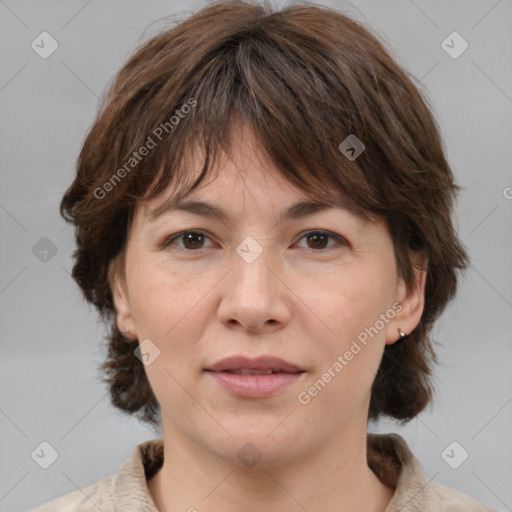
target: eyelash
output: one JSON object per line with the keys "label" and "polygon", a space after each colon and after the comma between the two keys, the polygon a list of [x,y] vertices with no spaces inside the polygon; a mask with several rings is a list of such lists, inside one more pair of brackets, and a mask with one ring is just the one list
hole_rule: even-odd
{"label": "eyelash", "polygon": [[[305,248],[317,253],[322,252],[326,252],[331,249],[334,249],[338,246],[347,246],[348,244],[345,238],[332,232],[324,230],[311,230],[304,233],[299,240],[301,240],[308,236],[315,235],[323,235],[336,240],[337,244],[327,248],[319,249]],[[198,234],[210,239],[210,237],[204,232],[200,230],[185,230],[170,236],[166,238],[161,247],[164,248],[169,247],[174,241],[183,237],[186,235],[192,234],[196,235]],[[183,247],[175,246],[175,248],[190,253],[197,252],[205,248],[194,249],[187,249]]]}

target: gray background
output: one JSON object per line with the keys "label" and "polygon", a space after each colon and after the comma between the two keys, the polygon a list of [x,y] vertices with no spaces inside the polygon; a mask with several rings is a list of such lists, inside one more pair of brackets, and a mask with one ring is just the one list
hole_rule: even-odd
{"label": "gray background", "polygon": [[[0,404],[0,510],[18,512],[114,473],[138,443],[160,434],[113,410],[96,368],[104,356],[103,330],[93,309],[86,305],[70,276],[73,233],[59,216],[57,208],[62,194],[73,178],[75,160],[108,83],[134,47],[164,25],[153,21],[183,10],[194,10],[204,5],[204,1],[46,1],[0,1],[0,41],[2,52],[0,69],[1,161],[0,217],[2,241],[0,248],[1,393]],[[510,0],[451,1],[401,0],[386,1],[365,0],[348,3],[332,0],[324,4],[339,8],[363,22],[391,47],[395,58],[412,72],[432,103],[444,137],[448,158],[463,189],[457,209],[460,234],[473,260],[457,299],[445,313],[435,332],[441,360],[435,406],[405,427],[387,421],[371,428],[375,431],[397,431],[405,436],[430,477],[464,491],[500,510],[512,510],[512,442],[510,434],[512,413],[511,338],[512,327],[511,216],[512,209],[511,140],[512,100],[512,4]],[[48,441],[60,455],[48,469],[39,468],[30,455],[42,441]],[[42,31],[48,31],[59,44],[57,51],[44,60],[30,46]],[[469,43],[469,48],[455,60],[446,53],[440,43],[455,30]],[[469,453],[467,461],[453,470],[440,455],[453,440]],[[58,252],[45,256],[31,250],[44,236],[51,240]],[[450,454],[456,463],[463,453],[458,446]]]}

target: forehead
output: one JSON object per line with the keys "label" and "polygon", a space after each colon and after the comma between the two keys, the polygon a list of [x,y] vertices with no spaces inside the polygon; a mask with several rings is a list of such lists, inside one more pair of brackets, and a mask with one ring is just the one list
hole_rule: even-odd
{"label": "forehead", "polygon": [[202,180],[194,190],[190,191],[190,187],[202,173],[206,156],[199,146],[190,146],[182,162],[176,179],[158,196],[142,203],[140,209],[145,222],[153,222],[163,214],[178,210],[185,210],[211,217],[216,217],[226,222],[230,221],[228,217],[240,212],[252,202],[258,212],[267,209],[281,212],[281,218],[296,218],[329,208],[343,208],[365,219],[364,213],[340,190],[333,186],[320,185],[314,174],[314,170],[298,170],[302,181],[307,181],[302,187],[292,182],[290,177],[285,176],[258,143],[249,124],[234,124],[238,129],[233,129],[230,144],[226,152],[223,148],[215,156]]}
{"label": "forehead", "polygon": [[252,213],[260,213],[264,208],[279,212],[278,221],[298,219],[329,209],[338,208],[349,210],[349,206],[342,194],[318,195],[307,194],[289,182],[277,172],[273,174],[265,168],[254,167],[245,171],[232,163],[222,167],[215,177],[200,185],[197,189],[187,194],[176,194],[176,187],[172,187],[160,197],[148,202],[144,205],[143,212],[145,222],[151,224],[155,222],[163,215],[178,211],[184,211],[205,217],[218,219],[227,224],[232,223],[235,216],[239,217],[252,200]]}

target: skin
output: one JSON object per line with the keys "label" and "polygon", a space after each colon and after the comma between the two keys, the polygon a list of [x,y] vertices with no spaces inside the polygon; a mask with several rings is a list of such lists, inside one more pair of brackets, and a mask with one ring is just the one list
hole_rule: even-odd
{"label": "skin", "polygon": [[[113,271],[111,282],[119,326],[128,330],[132,339],[149,339],[160,349],[160,356],[144,368],[161,408],[165,462],[147,485],[159,511],[314,511],[384,511],[393,494],[370,470],[366,461],[366,432],[371,386],[386,345],[399,339],[398,329],[410,334],[420,320],[424,303],[425,271],[416,271],[417,287],[409,290],[397,274],[391,237],[384,220],[367,222],[340,206],[301,219],[277,222],[278,214],[288,205],[309,197],[279,176],[273,164],[258,154],[249,128],[238,130],[233,160],[225,159],[216,178],[205,182],[186,199],[205,200],[225,208],[233,218],[230,224],[182,211],[171,211],[150,224],[146,214],[174,191],[170,188],[163,197],[137,204],[121,271]],[[275,396],[261,399],[238,398],[226,393],[203,369],[225,357],[240,354],[250,357],[273,354],[306,370],[300,380]],[[360,332],[369,327],[397,302],[402,308],[306,406],[298,402],[297,394],[308,389],[350,346]],[[258,258],[249,264],[234,251],[246,236],[253,236],[264,250]],[[243,466],[236,453],[249,441],[256,446],[262,456],[253,467]],[[194,239],[191,250],[182,237],[162,248],[163,240],[186,229],[201,230],[207,238]],[[330,231],[346,239],[345,243],[329,238],[311,240],[305,235],[314,230]]]}

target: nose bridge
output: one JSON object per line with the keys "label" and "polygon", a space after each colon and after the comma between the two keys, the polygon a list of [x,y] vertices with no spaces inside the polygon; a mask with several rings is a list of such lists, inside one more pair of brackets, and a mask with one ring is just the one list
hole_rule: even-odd
{"label": "nose bridge", "polygon": [[264,295],[268,294],[276,288],[276,278],[274,273],[269,269],[276,265],[275,248],[271,238],[263,239],[263,237],[256,238],[252,236],[247,236],[239,244],[236,248],[234,258],[234,271],[233,275],[234,285],[242,295],[250,294],[254,296],[257,292]]}
{"label": "nose bridge", "polygon": [[271,239],[257,241],[255,237],[248,236],[237,246],[233,255],[233,270],[229,274],[229,281],[225,290],[219,310],[219,314],[222,321],[231,323],[235,321],[250,330],[258,330],[267,324],[284,323],[289,319],[289,308],[286,302],[285,293],[286,289],[275,274],[279,265],[275,254],[274,245]]}

